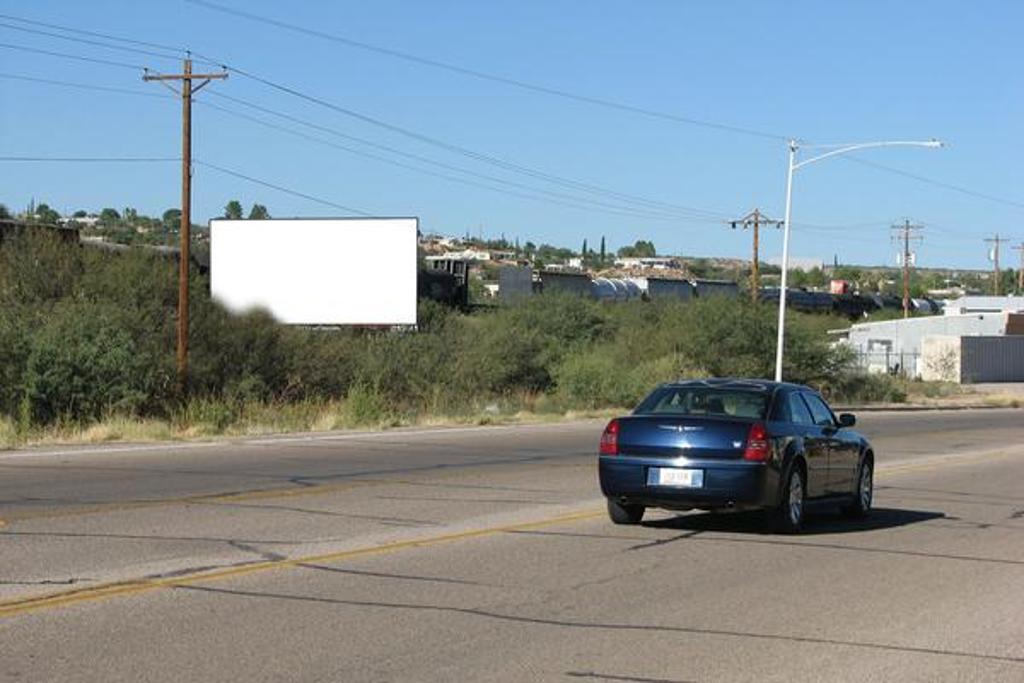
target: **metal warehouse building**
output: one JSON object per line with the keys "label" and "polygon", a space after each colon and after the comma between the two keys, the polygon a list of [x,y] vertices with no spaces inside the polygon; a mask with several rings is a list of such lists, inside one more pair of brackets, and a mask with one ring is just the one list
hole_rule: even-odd
{"label": "metal warehouse building", "polygon": [[[871,372],[883,372],[935,379],[936,354],[955,354],[957,371],[948,368],[939,374],[952,381],[1016,381],[1008,377],[1019,374],[1014,369],[1013,352],[1008,357],[1007,363],[993,361],[994,355],[1012,351],[1009,347],[1020,343],[1016,335],[1007,338],[1007,327],[1016,330],[1018,315],[1004,313],[978,313],[966,315],[945,315],[855,324],[845,334],[845,340],[857,353],[862,366]],[[996,340],[978,344],[971,341],[960,341],[975,337]],[[990,362],[987,368],[1001,367],[1003,370],[982,369],[983,364]],[[1000,374],[1007,375],[1007,379],[990,379]],[[987,379],[974,379],[983,374]]]}

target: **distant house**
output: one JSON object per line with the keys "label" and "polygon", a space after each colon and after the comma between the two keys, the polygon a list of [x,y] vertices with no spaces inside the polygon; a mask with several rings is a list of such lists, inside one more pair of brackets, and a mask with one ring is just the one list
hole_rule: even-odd
{"label": "distant house", "polygon": [[80,228],[95,228],[99,223],[99,216],[83,216],[79,217],[69,216],[65,216],[60,219],[61,225],[72,226],[76,226]]}
{"label": "distant house", "polygon": [[489,251],[469,248],[461,251],[449,251],[444,253],[440,258],[446,260],[479,261],[490,261],[492,257]]}
{"label": "distant house", "polygon": [[679,269],[681,266],[679,260],[673,257],[619,257],[613,263],[618,267],[628,269],[653,269],[658,270]]}

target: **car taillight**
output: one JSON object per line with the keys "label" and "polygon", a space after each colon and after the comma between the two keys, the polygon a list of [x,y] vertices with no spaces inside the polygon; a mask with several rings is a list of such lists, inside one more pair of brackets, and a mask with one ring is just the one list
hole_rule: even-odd
{"label": "car taillight", "polygon": [[599,451],[600,455],[618,455],[618,444],[619,422],[617,419],[613,419],[606,427],[601,437]]}
{"label": "car taillight", "polygon": [[770,459],[770,450],[767,432],[763,423],[757,422],[752,425],[749,432],[743,458],[748,461],[764,462]]}

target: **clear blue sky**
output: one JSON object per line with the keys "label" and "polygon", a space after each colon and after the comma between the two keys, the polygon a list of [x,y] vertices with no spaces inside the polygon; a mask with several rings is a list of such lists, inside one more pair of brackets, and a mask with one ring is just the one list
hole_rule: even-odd
{"label": "clear blue sky", "polygon": [[[487,73],[686,117],[823,143],[935,137],[949,142],[946,150],[888,149],[861,152],[858,158],[1010,201],[991,201],[838,158],[799,170],[794,192],[794,255],[861,263],[894,263],[889,224],[906,216],[926,226],[917,262],[923,266],[988,267],[983,238],[997,232],[1024,242],[1023,146],[1024,84],[1018,45],[1024,5],[1009,1],[904,3],[623,0],[521,0],[515,3],[394,0],[367,2],[215,0],[232,8]],[[394,58],[223,13],[181,0],[0,2],[3,14],[173,46],[183,47],[370,117],[537,171],[631,196],[596,195],[484,163],[341,114],[234,74],[196,97],[203,102],[247,111],[212,92],[239,98],[375,143],[534,189],[500,185],[513,192],[569,194],[589,210],[503,194],[379,162],[195,105],[195,157],[200,160],[368,213],[420,216],[422,228],[449,234],[478,233],[573,246],[607,237],[611,248],[646,237],[662,252],[747,257],[750,236],[722,226],[720,216],[739,216],[756,206],[780,219],[784,202],[786,151],[785,141],[644,116],[533,92]],[[0,156],[176,156],[180,153],[180,108],[175,100],[86,91],[0,78]],[[19,210],[33,198],[63,210],[132,206],[154,215],[178,203],[180,173],[175,162],[138,164],[0,163],[0,202]],[[198,166],[195,173],[194,210],[198,222],[218,215],[229,198],[266,204],[275,217],[338,215],[345,212]],[[143,84],[137,71],[0,48],[0,73],[162,93],[160,84]],[[181,68],[172,61],[0,27],[0,42],[171,70]],[[280,125],[420,167],[490,185],[496,182],[427,165],[276,119]],[[638,214],[634,196],[674,205],[656,207],[688,219],[608,213],[609,204]],[[781,236],[775,231],[765,236],[764,258],[781,252]],[[1004,247],[1007,264],[1019,255]]]}

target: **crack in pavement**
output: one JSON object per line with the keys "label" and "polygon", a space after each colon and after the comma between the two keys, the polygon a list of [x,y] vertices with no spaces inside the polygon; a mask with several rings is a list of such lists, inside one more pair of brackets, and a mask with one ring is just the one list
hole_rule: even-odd
{"label": "crack in pavement", "polygon": [[847,647],[912,654],[918,654],[1024,664],[1024,656],[1003,655],[908,645],[899,645],[842,639],[723,629],[650,624],[608,623],[534,617],[496,612],[482,609],[429,604],[354,600],[219,588],[189,585],[174,587],[181,590],[250,598],[293,601],[362,608],[408,611],[423,611],[454,614],[512,623],[573,629],[613,631],[628,631],[713,636]]}

